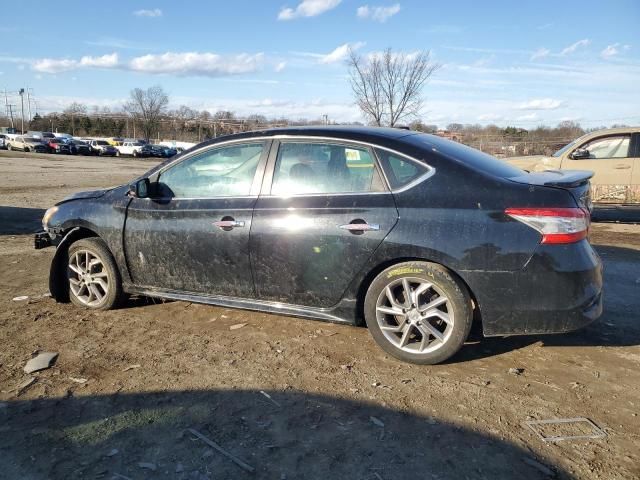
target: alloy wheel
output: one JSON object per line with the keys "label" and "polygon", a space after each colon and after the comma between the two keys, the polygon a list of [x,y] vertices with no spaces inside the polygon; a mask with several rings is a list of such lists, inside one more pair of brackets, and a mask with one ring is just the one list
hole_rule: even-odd
{"label": "alloy wheel", "polygon": [[94,253],[88,250],[80,250],[73,253],[69,260],[68,266],[69,284],[72,294],[83,304],[92,307],[100,305],[108,295],[110,286],[108,274],[104,264],[100,257]]}
{"label": "alloy wheel", "polygon": [[425,354],[433,352],[443,346],[452,335],[454,323],[454,313],[449,299],[436,285],[424,279],[407,277],[396,280],[388,284],[381,292],[376,303],[376,318],[381,331],[387,340],[397,348],[413,354]]}

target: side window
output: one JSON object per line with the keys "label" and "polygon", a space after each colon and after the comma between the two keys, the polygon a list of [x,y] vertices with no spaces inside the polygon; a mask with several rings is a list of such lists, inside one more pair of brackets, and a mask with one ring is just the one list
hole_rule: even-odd
{"label": "side window", "polygon": [[398,189],[408,184],[429,171],[429,167],[417,164],[416,162],[409,160],[403,157],[381,149],[376,149],[376,154],[380,160],[389,182],[392,189]]}
{"label": "side window", "polygon": [[284,195],[326,193],[351,193],[380,192],[385,190],[382,180],[371,152],[366,148],[329,143],[281,142],[276,162],[271,193],[275,195]]}
{"label": "side window", "polygon": [[589,159],[625,158],[628,157],[630,141],[630,136],[611,136],[608,137],[596,139],[580,147],[589,151]]}
{"label": "side window", "polygon": [[259,143],[239,144],[211,149],[189,158],[171,167],[162,173],[159,178],[160,194],[165,197],[188,198],[205,198],[250,195],[253,182],[260,158],[264,148],[264,142]]}

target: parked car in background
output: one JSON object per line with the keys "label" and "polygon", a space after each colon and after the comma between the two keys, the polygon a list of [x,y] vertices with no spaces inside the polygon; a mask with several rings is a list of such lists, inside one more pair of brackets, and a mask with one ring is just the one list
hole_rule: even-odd
{"label": "parked car in background", "polygon": [[0,134],[0,149],[6,149],[8,145],[9,138],[4,134]]}
{"label": "parked car in background", "polygon": [[92,155],[92,150],[88,143],[81,140],[72,139],[67,142],[69,144],[72,154],[87,155]]}
{"label": "parked car in background", "polygon": [[150,148],[151,156],[161,158],[170,158],[174,156],[179,152],[174,148],[161,145],[151,145]]}
{"label": "parked car in background", "polygon": [[71,148],[64,139],[60,138],[51,138],[47,144],[51,153],[62,154],[71,154]]}
{"label": "parked car in background", "polygon": [[28,131],[26,136],[37,138],[46,143],[50,139],[55,138],[55,134],[53,132],[33,131]]}
{"label": "parked car in background", "polygon": [[42,142],[40,138],[33,137],[27,136],[17,136],[8,142],[8,150],[16,150],[26,152],[49,153],[49,148],[46,144]]}
{"label": "parked car in background", "polygon": [[147,145],[136,141],[134,142],[128,141],[124,141],[122,145],[115,147],[118,151],[118,155],[128,155],[136,157],[143,156],[149,156],[150,152],[148,148],[143,148]]}
{"label": "parked car in background", "polygon": [[506,160],[510,164],[529,171],[541,172],[547,170],[589,170],[595,173],[591,181],[592,201],[596,204],[606,206],[640,205],[640,127],[624,128],[608,129],[591,132],[577,139],[560,149],[551,156],[514,157]]}
{"label": "parked car in background", "polygon": [[437,136],[389,128],[327,126],[286,128],[238,134],[208,141],[172,160],[161,163],[126,186],[74,194],[45,212],[42,232],[35,234],[35,248],[57,245],[50,270],[49,286],[54,299],[97,311],[114,308],[125,299],[126,293],[249,309],[355,324],[365,321],[373,338],[386,352],[402,360],[422,364],[440,363],[458,352],[467,338],[475,318],[486,336],[556,333],[577,329],[597,319],[602,313],[602,263],[588,241],[590,171],[528,173],[479,151]]}
{"label": "parked car in background", "polygon": [[118,146],[123,144],[124,139],[119,137],[110,137],[112,138],[107,138],[105,139],[109,144],[113,146]]}
{"label": "parked car in background", "polygon": [[112,145],[110,145],[107,141],[103,140],[91,140],[88,142],[92,152],[94,155],[107,156],[116,156],[118,152],[116,148]]}

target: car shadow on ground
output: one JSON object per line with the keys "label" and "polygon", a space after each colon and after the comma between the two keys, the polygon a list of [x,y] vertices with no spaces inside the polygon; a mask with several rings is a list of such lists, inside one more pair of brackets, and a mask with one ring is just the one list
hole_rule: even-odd
{"label": "car shadow on ground", "polygon": [[615,347],[640,345],[640,323],[636,320],[640,308],[640,250],[606,245],[593,245],[602,259],[604,267],[604,310],[600,319],[584,328],[576,331],[562,334],[480,338],[475,334],[472,344],[467,344],[459,353],[450,359],[448,363],[458,363],[498,355],[526,347],[541,341],[545,346],[564,347],[585,347],[596,346]]}
{"label": "car shadow on ground", "polygon": [[33,233],[42,229],[42,218],[46,210],[37,208],[29,208],[9,206],[0,206],[0,235],[17,235]]}
{"label": "car shadow on ground", "polygon": [[[394,479],[417,478],[449,479],[480,478],[503,479],[539,479],[549,477],[548,460],[533,458],[532,453],[500,438],[499,429],[492,435],[473,431],[437,419],[349,400],[294,391],[218,390],[159,392],[81,396],[82,386],[72,385],[66,397],[11,401],[0,410],[3,423],[0,439],[0,468],[7,478],[53,479],[74,478],[166,478],[203,480],[215,478],[312,479]],[[188,430],[192,428],[255,470],[253,475]],[[573,479],[569,473],[555,466],[558,478]],[[540,442],[532,436],[530,442]]]}

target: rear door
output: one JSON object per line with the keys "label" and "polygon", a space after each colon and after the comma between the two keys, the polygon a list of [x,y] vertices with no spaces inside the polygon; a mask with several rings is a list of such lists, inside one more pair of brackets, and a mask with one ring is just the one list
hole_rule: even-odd
{"label": "rear door", "polygon": [[[595,138],[576,146],[562,162],[561,168],[575,170],[589,170],[595,173],[591,181],[592,189],[592,202],[597,203],[606,203],[617,204],[628,203],[631,191],[633,164],[634,166],[633,154],[631,148],[631,134],[614,134]],[[573,153],[579,149],[588,150],[589,158],[573,159]]]}
{"label": "rear door", "polygon": [[348,142],[306,139],[276,141],[272,148],[262,193],[256,205],[252,224],[250,246],[257,299],[321,308],[330,307],[338,303],[347,287],[397,221],[398,215],[392,194],[388,191],[372,150],[368,147]]}
{"label": "rear door", "polygon": [[124,239],[127,262],[134,283],[140,286],[203,294],[252,298],[254,293],[249,256],[249,234],[251,227],[253,207],[256,202],[268,153],[269,141],[246,141],[217,146],[193,154],[161,171],[156,183],[157,193],[151,198],[133,198],[128,208]]}

